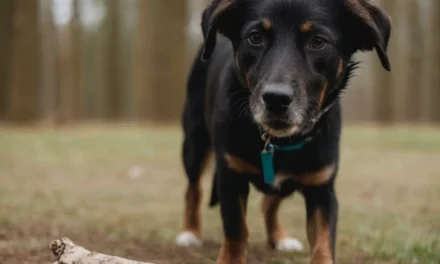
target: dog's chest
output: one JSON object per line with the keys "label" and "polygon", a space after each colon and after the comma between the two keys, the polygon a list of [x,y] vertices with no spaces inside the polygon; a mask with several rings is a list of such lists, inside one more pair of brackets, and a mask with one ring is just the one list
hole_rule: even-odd
{"label": "dog's chest", "polygon": [[[279,187],[286,182],[299,182],[308,177],[312,173],[322,168],[322,162],[319,153],[315,153],[313,149],[305,147],[304,149],[285,151],[274,150],[272,158],[269,161],[273,167],[275,176],[272,186]],[[242,170],[252,168],[251,172],[258,172],[259,176],[255,175],[255,181],[263,181],[264,163],[261,158],[261,154],[264,149],[264,144],[258,134],[254,136],[249,135],[245,136],[238,136],[237,133],[230,136],[227,145],[227,153],[229,153],[229,159],[232,161],[230,165],[238,167],[243,166]]]}
{"label": "dog's chest", "polygon": [[275,176],[272,186],[276,188],[280,188],[284,183],[288,182],[292,182],[301,183],[304,179],[308,178],[310,173],[316,170],[319,166],[314,165],[316,157],[310,156],[310,153],[304,150],[296,150],[290,151],[286,153],[275,150],[273,154],[273,164]]}

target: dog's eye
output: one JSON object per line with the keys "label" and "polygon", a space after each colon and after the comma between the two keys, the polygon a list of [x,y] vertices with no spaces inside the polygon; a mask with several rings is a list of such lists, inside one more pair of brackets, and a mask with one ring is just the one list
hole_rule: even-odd
{"label": "dog's eye", "polygon": [[308,46],[309,48],[317,50],[320,50],[326,47],[328,42],[327,41],[327,40],[321,37],[317,36],[315,36],[309,41]]}
{"label": "dog's eye", "polygon": [[263,42],[263,38],[260,33],[253,31],[255,32],[253,32],[248,36],[248,40],[252,45],[256,46],[260,46]]}

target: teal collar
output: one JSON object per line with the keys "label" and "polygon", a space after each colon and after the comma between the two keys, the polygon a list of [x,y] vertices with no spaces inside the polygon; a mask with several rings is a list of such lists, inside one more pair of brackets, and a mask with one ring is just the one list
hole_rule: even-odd
{"label": "teal collar", "polygon": [[311,137],[307,137],[309,138],[306,138],[300,142],[296,144],[289,145],[283,146],[281,146],[269,143],[269,144],[273,146],[275,150],[284,151],[286,152],[291,151],[298,150],[302,149],[305,144],[310,141],[311,141]]}
{"label": "teal collar", "polygon": [[265,133],[261,127],[259,128],[261,135],[261,139],[265,142],[263,150],[260,153],[261,160],[263,172],[264,181],[266,184],[273,185],[275,181],[275,170],[273,161],[275,150],[287,152],[290,151],[298,150],[302,149],[304,145],[312,139],[312,136],[307,137],[300,142],[295,144],[287,145],[282,146],[271,143],[271,138]]}
{"label": "teal collar", "polygon": [[294,144],[286,145],[279,145],[271,143],[271,141],[270,136],[269,136],[265,133],[261,127],[259,127],[261,138],[265,144],[265,149],[277,150],[287,152],[302,149],[306,143],[310,142],[312,140],[312,136],[307,137],[298,143]]}

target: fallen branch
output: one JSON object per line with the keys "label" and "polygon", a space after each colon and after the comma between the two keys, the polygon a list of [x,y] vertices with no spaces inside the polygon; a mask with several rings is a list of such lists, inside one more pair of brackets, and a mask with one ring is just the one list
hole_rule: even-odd
{"label": "fallen branch", "polygon": [[50,249],[55,256],[56,256],[57,260],[54,264],[154,264],[152,263],[140,262],[126,259],[114,256],[112,256],[96,252],[90,251],[80,246],[76,245],[68,238],[61,238],[53,241],[50,245]]}

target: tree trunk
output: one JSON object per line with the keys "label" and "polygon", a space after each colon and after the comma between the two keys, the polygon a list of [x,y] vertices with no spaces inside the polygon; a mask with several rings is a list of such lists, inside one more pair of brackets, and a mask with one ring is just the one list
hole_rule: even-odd
{"label": "tree trunk", "polygon": [[118,9],[120,5],[120,0],[107,0],[108,14],[107,22],[109,26],[108,35],[108,54],[106,59],[107,75],[107,107],[106,114],[109,119],[116,119],[121,117],[122,107],[121,101],[120,80],[120,73],[119,69],[120,55],[119,51],[120,43],[119,24],[120,18]]}
{"label": "tree trunk", "polygon": [[154,72],[153,51],[153,29],[155,24],[154,17],[155,8],[156,4],[156,0],[152,1],[138,1],[138,8],[136,32],[135,35],[133,53],[133,85],[134,89],[133,94],[133,99],[135,106],[135,118],[142,119],[148,118],[153,111],[155,90],[152,86],[152,80]]}
{"label": "tree trunk", "polygon": [[433,107],[433,120],[438,123],[440,122],[440,104],[438,101],[440,97],[440,75],[439,77],[440,69],[440,35],[436,29],[440,23],[440,0],[434,0],[433,2],[432,17],[431,15],[432,22],[430,26],[433,31],[428,34],[433,34],[433,40],[431,52],[429,55],[431,59],[431,81],[430,85],[432,93],[431,100],[431,104]]}
{"label": "tree trunk", "polygon": [[59,97],[59,103],[60,121],[65,122],[72,121],[78,118],[80,106],[80,25],[77,1],[72,1],[73,15],[66,29],[65,29],[60,32],[58,40],[60,50],[59,67],[60,74],[59,83],[60,90]]}
{"label": "tree trunk", "polygon": [[7,116],[10,121],[21,122],[33,121],[37,116],[38,108],[38,100],[40,81],[40,50],[38,10],[38,1],[20,0],[13,0],[13,27],[12,46],[10,70],[10,84],[11,90],[8,102]]}
{"label": "tree trunk", "polygon": [[420,80],[422,64],[421,50],[420,49],[423,45],[423,31],[421,25],[419,5],[421,4],[417,1],[409,1],[409,17],[406,18],[410,36],[409,40],[410,48],[410,59],[407,64],[409,64],[407,80],[408,82],[408,91],[405,105],[407,120],[413,122],[420,121],[420,99],[423,92],[423,88]]}
{"label": "tree trunk", "polygon": [[[431,81],[433,73],[433,69],[431,69],[432,56],[433,42],[433,38],[435,38],[435,34],[432,34],[432,28],[437,26],[430,24],[431,17],[434,12],[432,12],[432,7],[422,7],[422,14],[421,19],[423,27],[421,33],[423,36],[423,40],[419,49],[419,53],[422,59],[421,62],[420,77],[421,81],[420,86],[420,100],[419,104],[420,110],[420,121],[429,123],[433,120],[432,111],[433,107],[431,99],[432,97]],[[434,1],[430,0],[431,4]]]}
{"label": "tree trunk", "polygon": [[1,0],[0,3],[0,120],[5,119],[7,111],[7,103],[9,96],[9,91],[10,61],[12,29],[12,22],[13,0]]}
{"label": "tree trunk", "polygon": [[46,0],[44,1],[40,1],[41,27],[42,36],[41,40],[42,66],[42,74],[40,100],[41,111],[40,116],[44,122],[52,123],[56,121],[57,111],[57,85],[58,87],[57,79],[58,75],[57,58],[57,30],[53,19],[52,4],[53,4],[52,0]]}
{"label": "tree trunk", "polygon": [[[186,9],[187,7],[185,1],[158,1],[155,11],[155,24],[162,25],[159,27],[155,27],[155,32],[154,39],[155,43],[154,48],[154,79],[153,86],[149,88],[153,90],[156,98],[153,112],[151,118],[158,121],[175,121],[180,119],[182,108],[183,99],[185,92],[186,69],[185,65],[186,53]],[[166,103],[164,103],[164,98],[166,98]]]}
{"label": "tree trunk", "polygon": [[185,90],[185,81],[186,37],[185,33],[186,23],[186,5],[185,1],[168,1],[156,0],[154,1],[139,1],[138,26],[136,45],[134,50],[135,54],[135,88],[138,106],[141,113],[141,117],[149,120],[166,122],[179,120],[182,107],[183,97]]}
{"label": "tree trunk", "polygon": [[80,119],[82,116],[82,106],[83,102],[82,81],[83,78],[82,73],[82,50],[81,46],[82,38],[82,27],[80,15],[80,11],[79,0],[74,0],[72,4],[73,11],[73,15],[71,23],[71,29],[72,51],[73,55],[72,60],[72,70],[74,78],[72,79],[73,83],[74,91],[72,98],[73,104],[74,106],[73,115],[75,119]]}
{"label": "tree trunk", "polygon": [[[376,84],[374,88],[374,107],[376,111],[376,115],[375,119],[381,123],[388,123],[392,121],[394,115],[393,102],[394,100],[393,95],[392,78],[391,74],[383,69],[380,65],[379,61],[375,60],[374,66],[376,70],[375,71],[377,77]],[[382,1],[382,5],[390,14],[395,24],[399,14],[396,11],[396,9],[400,3],[395,4],[397,2],[393,0],[386,0]],[[392,32],[393,36],[390,40],[390,44],[388,49],[388,53],[390,57],[392,67],[396,66],[397,62],[392,59],[397,57],[393,51],[393,49],[395,38],[395,32]],[[400,0],[396,1],[398,2],[402,1]]]}

